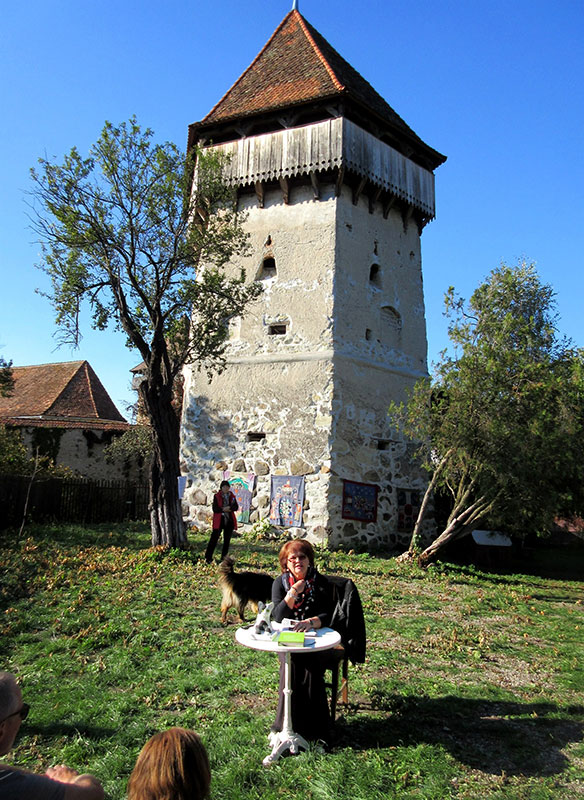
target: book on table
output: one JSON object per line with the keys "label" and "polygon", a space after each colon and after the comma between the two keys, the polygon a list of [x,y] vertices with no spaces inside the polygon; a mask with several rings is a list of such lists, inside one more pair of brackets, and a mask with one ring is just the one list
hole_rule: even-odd
{"label": "book on table", "polygon": [[303,646],[305,642],[305,632],[303,631],[282,630],[279,634],[277,640],[279,645],[290,646]]}

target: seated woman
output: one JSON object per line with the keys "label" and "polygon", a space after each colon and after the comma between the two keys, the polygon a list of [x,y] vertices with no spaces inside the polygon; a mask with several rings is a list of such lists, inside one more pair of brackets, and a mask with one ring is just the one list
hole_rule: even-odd
{"label": "seated woman", "polygon": [[[279,553],[281,576],[274,581],[272,592],[273,609],[272,618],[279,623],[285,618],[296,620],[293,630],[307,630],[327,627],[330,623],[332,608],[327,579],[317,572],[314,565],[314,549],[307,540],[293,540],[284,544]],[[319,653],[293,653],[291,657],[291,709],[293,730],[308,740],[322,740],[328,743],[331,723],[324,679],[324,662],[327,655]],[[285,656],[280,655],[280,680],[278,709],[272,732],[282,731],[285,701],[283,697]]]}
{"label": "seated woman", "polygon": [[128,800],[206,800],[209,796],[211,776],[206,750],[199,736],[193,731],[175,727],[154,735],[145,745],[139,755],[128,784]]}

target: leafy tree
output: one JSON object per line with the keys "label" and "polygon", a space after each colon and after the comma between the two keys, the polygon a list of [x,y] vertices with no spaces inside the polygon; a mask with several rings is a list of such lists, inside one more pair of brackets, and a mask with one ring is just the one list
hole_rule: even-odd
{"label": "leafy tree", "polygon": [[113,439],[111,443],[105,446],[104,450],[104,454],[108,462],[137,460],[141,463],[148,462],[152,456],[152,431],[149,426],[141,425],[134,425],[121,435]]}
{"label": "leafy tree", "polygon": [[4,358],[0,357],[0,397],[7,397],[11,395],[14,385],[13,373],[11,368],[12,362],[6,362]]}
{"label": "leafy tree", "polygon": [[444,529],[419,557],[423,565],[436,558],[443,547],[483,524],[517,533],[549,531],[554,515],[573,509],[584,478],[581,460],[584,444],[584,354],[558,335],[553,289],[541,283],[534,266],[523,263],[513,268],[502,265],[475,291],[467,305],[451,288],[446,296],[446,313],[450,320],[449,333],[455,354],[442,353],[433,379],[417,383],[406,405],[390,407],[390,413],[406,435],[421,443],[418,451],[423,465],[432,475],[406,558],[416,554],[429,497],[436,490],[449,493],[452,507]]}
{"label": "leafy tree", "polygon": [[5,427],[5,425],[0,425],[0,475],[26,475],[29,473],[30,457],[19,430]]}
{"label": "leafy tree", "polygon": [[80,337],[79,319],[84,301],[92,311],[94,329],[104,330],[110,323],[125,333],[128,346],[137,350],[145,364],[145,377],[139,389],[141,403],[152,429],[153,456],[150,477],[150,510],[153,546],[181,547],[187,542],[176,485],[179,472],[179,422],[172,406],[173,385],[184,365],[194,363],[209,375],[222,368],[229,316],[241,315],[260,290],[257,284],[246,285],[244,271],[234,278],[227,277],[223,268],[235,252],[244,250],[247,242],[229,190],[223,183],[221,156],[198,151],[186,156],[172,143],[154,144],[151,130],[142,130],[134,118],[116,127],[108,122],[85,159],[74,147],[61,164],[40,158],[38,170],[32,170],[34,225],[43,247],[42,269],[51,277],[51,298],[64,341],[77,345]]}
{"label": "leafy tree", "polygon": [[68,477],[74,474],[70,468],[62,465],[55,465],[49,456],[40,452],[40,448],[33,448],[32,456],[24,441],[20,430],[0,424],[0,475],[16,475],[30,477],[33,473],[42,477]]}

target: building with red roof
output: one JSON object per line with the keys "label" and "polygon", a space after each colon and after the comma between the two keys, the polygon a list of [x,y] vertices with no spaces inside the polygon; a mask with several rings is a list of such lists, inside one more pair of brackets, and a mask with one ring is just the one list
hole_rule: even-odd
{"label": "building with red roof", "polygon": [[122,434],[131,427],[116,407],[95,372],[87,361],[73,361],[48,364],[12,367],[14,386],[9,397],[0,397],[0,424],[20,431],[32,455],[38,450],[41,455],[49,456],[54,464],[66,466],[79,475],[104,479],[126,478],[135,475],[134,465],[109,464],[104,460],[103,449],[113,438]]}

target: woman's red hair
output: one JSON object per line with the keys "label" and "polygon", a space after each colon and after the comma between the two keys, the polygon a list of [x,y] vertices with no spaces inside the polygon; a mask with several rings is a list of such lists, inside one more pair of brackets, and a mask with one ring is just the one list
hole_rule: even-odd
{"label": "woman's red hair", "polygon": [[291,553],[301,553],[307,556],[311,567],[314,566],[315,555],[313,547],[309,541],[301,539],[297,539],[293,540],[289,540],[284,544],[279,553],[279,561],[282,573],[286,572],[288,568],[287,561]]}
{"label": "woman's red hair", "polygon": [[128,783],[128,800],[204,800],[209,797],[209,790],[211,778],[209,763],[206,751],[199,736],[193,731],[176,727],[154,735],[144,746],[139,755]]}

